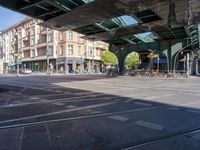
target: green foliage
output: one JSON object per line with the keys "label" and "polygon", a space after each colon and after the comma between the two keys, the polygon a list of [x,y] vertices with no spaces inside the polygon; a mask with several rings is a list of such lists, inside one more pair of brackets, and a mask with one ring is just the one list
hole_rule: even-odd
{"label": "green foliage", "polygon": [[118,64],[118,59],[115,54],[114,54],[111,52],[107,50],[103,53],[102,58],[102,62],[106,65],[114,65]]}
{"label": "green foliage", "polygon": [[130,54],[127,56],[127,63],[128,69],[133,69],[138,63],[139,65],[139,55],[136,53],[134,52]]}

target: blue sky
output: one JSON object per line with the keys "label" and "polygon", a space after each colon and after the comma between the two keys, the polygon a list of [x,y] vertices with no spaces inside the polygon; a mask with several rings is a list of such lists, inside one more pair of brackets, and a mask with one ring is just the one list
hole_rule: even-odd
{"label": "blue sky", "polygon": [[24,19],[26,16],[23,15],[7,9],[2,7],[0,7],[0,31],[1,31],[6,28]]}

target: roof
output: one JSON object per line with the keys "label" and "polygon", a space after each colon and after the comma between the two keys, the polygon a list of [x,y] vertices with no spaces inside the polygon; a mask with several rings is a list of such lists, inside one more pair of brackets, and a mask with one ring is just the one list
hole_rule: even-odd
{"label": "roof", "polygon": [[[93,40],[102,40],[112,44],[143,43],[153,42],[156,40],[164,39],[186,38],[188,35],[184,27],[190,21],[191,23],[200,21],[200,10],[196,8],[200,7],[200,2],[196,0],[189,0],[192,3],[187,3],[188,0],[180,0],[172,1],[171,6],[168,0],[5,0],[0,0],[0,5],[14,10],[27,15],[44,21],[41,25],[61,31],[72,30],[86,35],[86,38]],[[185,9],[187,8],[193,9],[191,10]],[[187,4],[191,4],[190,7]],[[185,17],[187,13],[188,17]],[[172,18],[169,21],[168,18]]]}

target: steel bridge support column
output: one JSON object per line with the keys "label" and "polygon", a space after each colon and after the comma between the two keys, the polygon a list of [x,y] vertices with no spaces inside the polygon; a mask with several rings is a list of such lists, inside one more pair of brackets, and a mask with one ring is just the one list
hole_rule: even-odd
{"label": "steel bridge support column", "polygon": [[127,55],[132,52],[142,50],[155,50],[160,51],[160,54],[162,54],[166,56],[167,62],[167,69],[168,73],[172,73],[175,72],[176,68],[176,60],[180,52],[190,46],[190,41],[189,41],[185,39],[177,39],[175,40],[166,40],[160,41],[153,43],[132,44],[126,45],[114,46],[110,46],[110,51],[114,53],[118,58],[119,62],[119,70],[120,74],[123,74],[125,70],[125,60]]}
{"label": "steel bridge support column", "polygon": [[118,59],[119,75],[123,75],[124,74],[126,70],[125,65],[125,61],[126,57],[129,53],[129,48],[125,46],[124,47],[122,46],[118,46],[114,47],[110,47],[110,51],[114,53],[116,55]]}
{"label": "steel bridge support column", "polygon": [[176,60],[177,58],[179,53],[186,48],[187,44],[183,41],[179,40],[171,40],[169,41],[168,41],[164,44],[167,49],[165,51],[166,54],[168,59],[168,73],[175,73],[176,71],[176,64],[177,60]]}
{"label": "steel bridge support column", "polygon": [[125,57],[123,56],[119,56],[118,59],[119,65],[118,63],[119,67],[119,74],[122,75],[124,74],[126,69],[125,66]]}

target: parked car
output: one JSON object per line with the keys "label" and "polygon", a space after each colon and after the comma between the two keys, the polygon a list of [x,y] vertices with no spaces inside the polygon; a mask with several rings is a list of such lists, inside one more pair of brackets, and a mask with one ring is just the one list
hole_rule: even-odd
{"label": "parked car", "polygon": [[19,73],[26,74],[32,74],[32,70],[28,69],[23,69],[19,71],[21,72]]}

